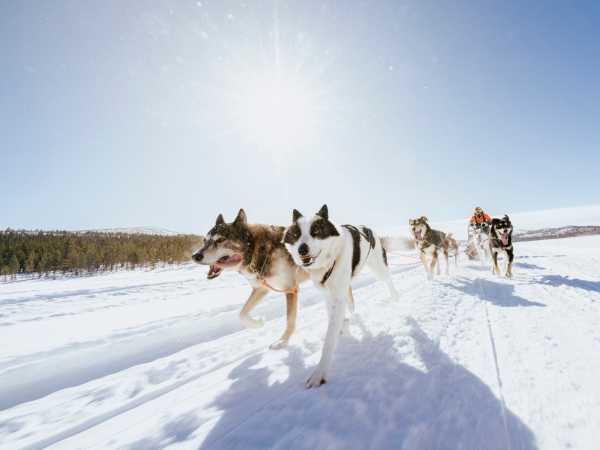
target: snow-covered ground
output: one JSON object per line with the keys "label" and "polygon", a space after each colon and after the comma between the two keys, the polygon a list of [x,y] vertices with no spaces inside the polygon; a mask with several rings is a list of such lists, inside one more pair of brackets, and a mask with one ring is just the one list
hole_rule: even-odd
{"label": "snow-covered ground", "polygon": [[255,313],[267,319],[264,328],[246,331],[238,322],[238,313],[250,289],[236,273],[226,273],[212,281],[206,281],[206,269],[193,265],[149,271],[125,272],[78,279],[30,280],[0,285],[0,448],[109,449],[346,449],[595,450],[600,439],[600,236],[516,244],[515,278],[510,281],[492,276],[487,268],[462,259],[451,275],[428,282],[413,253],[392,256],[393,279],[402,296],[398,302],[387,301],[385,288],[366,271],[354,283],[357,312],[351,322],[351,336],[342,337],[330,382],[317,390],[306,390],[303,383],[318,360],[327,319],[321,298],[309,283],[301,289],[298,329],[287,349],[274,351],[267,348],[284,331],[285,305],[281,294],[270,294]]}

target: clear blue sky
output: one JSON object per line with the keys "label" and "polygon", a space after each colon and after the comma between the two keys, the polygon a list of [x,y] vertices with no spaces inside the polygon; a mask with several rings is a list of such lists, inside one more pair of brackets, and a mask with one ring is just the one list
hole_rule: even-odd
{"label": "clear blue sky", "polygon": [[[252,221],[287,224],[293,207],[311,213],[327,202],[336,221],[393,225],[417,214],[441,221],[466,216],[476,204],[497,213],[599,203],[600,189],[600,2],[414,1],[227,2],[223,1],[21,1],[0,3],[0,190],[0,227],[80,229],[131,226],[156,226],[182,231],[205,232],[220,211],[229,219],[243,206]],[[283,105],[267,99],[272,79],[280,79]]]}

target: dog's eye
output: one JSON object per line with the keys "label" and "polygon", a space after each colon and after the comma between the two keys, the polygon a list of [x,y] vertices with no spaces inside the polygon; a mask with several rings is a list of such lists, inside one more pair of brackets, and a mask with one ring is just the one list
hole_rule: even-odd
{"label": "dog's eye", "polygon": [[225,240],[225,238],[221,237],[219,238],[218,238],[213,241],[213,245],[216,246],[224,242]]}
{"label": "dog's eye", "polygon": [[297,225],[292,225],[287,231],[284,237],[284,242],[288,244],[293,244],[300,238],[301,234],[300,229]]}
{"label": "dog's eye", "polygon": [[311,225],[310,234],[313,237],[319,239],[325,239],[334,236],[339,236],[338,232],[334,225],[330,222],[323,219],[321,219],[316,221]]}
{"label": "dog's eye", "polygon": [[315,222],[311,225],[310,234],[313,237],[323,237],[324,232],[324,228],[321,220]]}

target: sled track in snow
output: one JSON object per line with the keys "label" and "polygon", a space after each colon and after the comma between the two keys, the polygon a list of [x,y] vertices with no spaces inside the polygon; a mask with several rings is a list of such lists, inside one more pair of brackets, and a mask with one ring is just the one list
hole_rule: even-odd
{"label": "sled track in snow", "polygon": [[[490,318],[487,304],[483,301],[487,325],[490,342],[495,369],[496,379],[498,385],[501,409],[506,442],[506,447],[508,450],[512,450],[510,435],[507,418],[507,408],[503,392],[503,387],[500,367],[497,354],[496,343]],[[486,294],[485,289],[480,280],[477,280],[477,285],[483,296],[482,298],[486,298]]]}

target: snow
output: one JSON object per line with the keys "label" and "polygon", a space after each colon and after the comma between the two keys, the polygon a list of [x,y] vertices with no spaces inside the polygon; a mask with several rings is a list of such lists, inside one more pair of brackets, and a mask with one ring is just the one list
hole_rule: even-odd
{"label": "snow", "polygon": [[254,313],[267,319],[263,329],[243,329],[237,315],[250,290],[240,275],[226,272],[214,281],[206,281],[206,269],[194,265],[57,280],[25,280],[0,286],[0,449],[236,449],[486,449],[594,450],[600,437],[600,357],[600,236],[517,243],[513,281],[493,276],[487,268],[467,261],[464,255],[450,276],[428,281],[413,252],[391,255],[393,280],[402,297],[396,302],[389,302],[385,288],[366,271],[353,282],[357,313],[351,318],[350,335],[341,338],[330,382],[317,390],[306,390],[303,385],[319,358],[327,317],[319,293],[308,283],[301,288],[297,330],[287,349],[274,351],[267,348],[284,331],[285,305],[282,294],[270,294]]}

